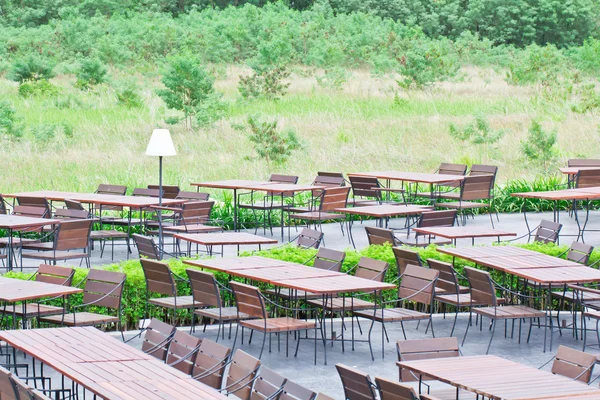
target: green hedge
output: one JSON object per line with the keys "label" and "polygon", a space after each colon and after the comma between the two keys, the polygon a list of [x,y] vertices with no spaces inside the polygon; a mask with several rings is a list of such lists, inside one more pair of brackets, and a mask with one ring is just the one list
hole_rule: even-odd
{"label": "green hedge", "polygon": [[[135,329],[139,320],[145,317],[146,292],[144,275],[138,260],[131,260],[107,266],[105,270],[124,272],[127,276],[123,298],[124,311],[123,315],[126,329]],[[358,261],[363,256],[386,261],[391,265],[384,280],[391,283],[396,277],[395,260],[390,246],[370,246],[359,251],[351,250],[346,251],[347,255],[342,270],[348,272]],[[253,253],[266,257],[293,262],[303,263],[311,258],[317,251],[310,249],[301,249],[290,246]],[[548,254],[553,256],[557,256],[566,250],[567,246],[558,246],[551,244],[527,244],[522,247]],[[438,252],[435,244],[425,248],[416,249],[424,260],[432,258],[452,263],[452,257]],[[189,267],[180,260],[173,259],[168,262],[174,273],[186,277],[185,269]],[[85,279],[88,269],[77,268],[73,284],[75,285]],[[17,272],[10,272],[5,276],[21,279],[28,279],[32,274]],[[163,319],[167,317],[164,312],[155,307],[150,307],[151,316]],[[179,317],[180,324],[190,322],[190,314],[186,311],[181,311]],[[460,273],[464,266],[473,264],[457,258],[454,263]],[[190,295],[190,288],[184,283],[180,283],[178,288],[181,295]],[[70,304],[82,304],[82,294],[71,296]],[[216,273],[217,279],[223,284],[227,284],[228,276],[223,273]],[[600,259],[600,251],[594,251],[590,262]],[[390,299],[397,295],[394,291],[388,291],[384,297]],[[107,312],[99,307],[92,309],[97,312]],[[246,253],[242,255],[249,255],[252,253]],[[259,287],[265,288],[266,284]]]}

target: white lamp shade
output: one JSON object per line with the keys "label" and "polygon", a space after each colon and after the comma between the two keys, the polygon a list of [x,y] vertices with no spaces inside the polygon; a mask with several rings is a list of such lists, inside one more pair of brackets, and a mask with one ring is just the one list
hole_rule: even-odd
{"label": "white lamp shade", "polygon": [[151,156],[175,156],[176,152],[169,130],[165,129],[154,129],[151,137],[150,141],[146,150],[146,155]]}

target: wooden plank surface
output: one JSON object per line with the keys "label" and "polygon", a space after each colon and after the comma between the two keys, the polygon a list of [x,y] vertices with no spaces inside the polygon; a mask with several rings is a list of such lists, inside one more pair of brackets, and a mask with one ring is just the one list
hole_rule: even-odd
{"label": "wooden plank surface", "polygon": [[600,399],[600,390],[562,376],[557,375],[495,356],[489,355],[485,356],[472,356],[402,362],[396,364],[412,371],[417,375],[422,374],[457,387],[494,399],[527,399],[542,398],[546,396],[577,396],[581,394],[595,393]]}
{"label": "wooden plank surface", "polygon": [[511,196],[516,197],[535,199],[539,199],[555,201],[566,200],[570,201],[573,200],[588,200],[600,199],[600,192],[596,192],[595,188],[588,188],[584,189],[567,189],[551,191],[531,192],[512,193]]}
{"label": "wooden plank surface", "polygon": [[173,236],[176,238],[193,243],[203,245],[242,245],[275,244],[279,243],[276,239],[264,237],[243,232],[215,232],[217,233],[197,234],[174,234]]}
{"label": "wooden plank surface", "polygon": [[450,255],[468,260],[471,260],[476,257],[481,258],[491,258],[496,257],[517,256],[521,257],[530,256],[536,256],[541,254],[541,253],[519,247],[511,246],[479,246],[475,247],[454,248],[446,247],[439,248],[438,251]]}
{"label": "wooden plank surface", "polygon": [[356,176],[375,177],[379,179],[394,180],[400,181],[433,184],[437,184],[458,181],[462,181],[465,177],[462,175],[455,175],[437,174],[427,173],[411,172],[389,171],[377,171],[373,172],[348,173],[349,176]]}
{"label": "wooden plank surface", "polygon": [[[54,201],[63,201],[67,199],[73,200],[88,204],[121,206],[135,208],[140,208],[158,205],[159,198],[136,196],[125,196],[101,194],[55,191],[43,191],[22,192],[18,193],[6,194],[3,197],[12,198],[23,196],[30,197],[45,198]],[[183,199],[162,199],[162,205],[168,205],[181,204],[187,201]]]}
{"label": "wooden plank surface", "polygon": [[367,216],[380,218],[385,217],[392,217],[396,216],[420,214],[427,211],[432,211],[432,207],[426,206],[405,205],[399,204],[397,205],[382,205],[358,207],[337,208],[334,211],[347,214]]}
{"label": "wooden plank surface", "polygon": [[315,268],[313,268],[298,264],[299,265],[274,266],[276,267],[236,270],[234,275],[255,281],[274,284],[277,285],[279,281],[285,281],[294,279],[315,278],[335,276],[336,277],[343,276],[346,274]]}
{"label": "wooden plank surface", "polygon": [[200,187],[220,189],[239,189],[247,187],[245,186],[267,185],[273,182],[262,181],[246,180],[241,180],[233,179],[231,180],[226,180],[207,182],[191,183],[191,186]]}
{"label": "wooden plank surface", "polygon": [[61,220],[42,218],[38,218],[28,217],[16,215],[8,215],[0,214],[0,229],[8,229],[13,230],[17,229],[34,228],[40,227],[48,225],[53,225],[60,224]]}
{"label": "wooden plank surface", "polygon": [[332,294],[344,292],[369,292],[377,290],[382,290],[395,289],[396,285],[369,280],[344,274],[340,276],[336,276],[313,278],[282,280],[273,283],[278,286],[324,295],[327,294]]}
{"label": "wooden plank surface", "polygon": [[48,283],[0,277],[0,301],[12,303],[16,302],[57,296],[62,295],[68,295],[82,292],[82,289],[69,286],[65,286]]}
{"label": "wooden plank surface", "polygon": [[261,268],[267,268],[277,266],[293,265],[294,264],[285,261],[263,257],[257,256],[251,256],[247,257],[238,257],[214,259],[183,260],[184,263],[189,265],[232,274],[237,270]]}
{"label": "wooden plank surface", "polygon": [[417,227],[413,228],[415,232],[442,237],[452,239],[486,237],[495,237],[516,236],[517,234],[513,232],[509,232],[490,228],[478,227],[455,226],[453,227],[429,227],[421,228]]}

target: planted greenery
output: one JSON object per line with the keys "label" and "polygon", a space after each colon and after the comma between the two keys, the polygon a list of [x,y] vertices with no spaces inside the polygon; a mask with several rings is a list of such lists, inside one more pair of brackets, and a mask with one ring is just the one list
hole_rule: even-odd
{"label": "planted greenery", "polygon": [[557,134],[556,130],[548,131],[544,130],[540,122],[533,120],[529,128],[528,135],[526,140],[522,142],[522,151],[529,161],[542,164],[544,170],[546,170],[549,163],[555,159],[557,154],[556,151]]}
{"label": "planted greenery", "polygon": [[77,80],[75,86],[81,89],[87,89],[106,82],[107,78],[107,69],[100,60],[93,58],[87,58],[81,61],[80,66],[76,73]]}

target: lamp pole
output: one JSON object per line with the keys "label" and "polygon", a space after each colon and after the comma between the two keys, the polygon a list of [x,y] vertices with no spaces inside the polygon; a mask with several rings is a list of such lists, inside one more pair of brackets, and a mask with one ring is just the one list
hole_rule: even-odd
{"label": "lamp pole", "polygon": [[[158,209],[159,235],[159,257],[161,261],[163,258],[163,254],[164,244],[162,228],[162,211],[160,208]],[[163,207],[162,206],[162,199],[163,195],[162,182],[162,166],[163,158],[162,154],[159,158],[159,207]]]}

